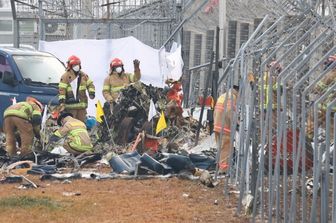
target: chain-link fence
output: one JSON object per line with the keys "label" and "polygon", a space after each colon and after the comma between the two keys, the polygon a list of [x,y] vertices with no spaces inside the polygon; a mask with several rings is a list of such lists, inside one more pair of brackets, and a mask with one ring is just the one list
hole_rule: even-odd
{"label": "chain-link fence", "polygon": [[[225,92],[232,91],[235,78],[239,76],[239,92],[235,109],[226,110],[231,106],[224,102],[224,111],[231,111],[231,124],[230,129],[240,129],[230,133],[230,151],[228,176],[225,181],[225,194],[229,194],[229,185],[239,189],[239,200],[236,212],[241,213],[244,205],[246,211],[252,213],[254,221],[299,222],[336,222],[336,198],[335,194],[336,180],[333,171],[336,166],[336,152],[334,145],[336,121],[335,116],[335,91],[336,63],[332,56],[336,53],[335,43],[336,39],[335,19],[331,13],[327,14],[320,13],[317,8],[309,5],[302,5],[297,11],[296,15],[266,16],[229,64],[226,69],[221,83],[225,85]],[[225,101],[233,101],[231,94],[226,94]]]}
{"label": "chain-link fence", "polygon": [[[181,10],[182,6],[174,1],[117,1],[101,0],[97,1],[87,0],[82,1],[76,0],[50,1],[48,0],[18,1],[11,1],[14,18],[14,33],[16,33],[16,43],[22,44],[25,43],[33,45],[37,48],[39,40],[52,41],[79,39],[101,39],[120,38],[129,36],[133,36],[146,44],[155,48],[160,48],[167,39],[174,28],[179,22]],[[23,24],[28,23],[29,25]]]}

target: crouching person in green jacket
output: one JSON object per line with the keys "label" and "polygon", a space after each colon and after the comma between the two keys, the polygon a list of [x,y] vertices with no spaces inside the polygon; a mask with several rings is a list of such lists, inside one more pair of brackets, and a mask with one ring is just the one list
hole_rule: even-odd
{"label": "crouching person in green jacket", "polygon": [[62,113],[57,120],[57,125],[61,126],[58,130],[54,132],[49,141],[51,143],[59,141],[61,138],[66,137],[63,147],[70,153],[74,155],[78,155],[85,152],[93,152],[93,147],[89,135],[87,131],[86,126],[81,120],[75,119],[71,113]]}

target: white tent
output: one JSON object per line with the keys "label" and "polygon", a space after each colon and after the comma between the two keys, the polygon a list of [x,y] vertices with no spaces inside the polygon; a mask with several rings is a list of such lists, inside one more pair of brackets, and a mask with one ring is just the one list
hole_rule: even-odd
{"label": "white tent", "polygon": [[39,50],[51,53],[60,59],[61,61],[66,62],[68,57],[72,55],[76,55],[81,59],[82,65],[82,70],[87,73],[92,80],[93,80],[96,87],[96,97],[95,101],[89,100],[88,114],[93,115],[95,114],[95,108],[94,104],[99,99],[103,104],[104,100],[102,94],[102,90],[104,78],[108,75],[110,61],[115,57],[119,58],[123,61],[125,70],[127,72],[133,72],[133,59],[140,59],[140,67],[142,75],[141,81],[146,84],[151,84],[158,87],[163,87],[165,79],[169,78],[178,79],[181,77],[183,64],[181,56],[181,46],[177,47],[174,43],[174,52],[166,52],[164,48],[159,49],[155,49],[145,44],[133,37],[127,37],[125,38],[117,39],[95,40],[86,39],[59,41],[52,42],[40,41]]}

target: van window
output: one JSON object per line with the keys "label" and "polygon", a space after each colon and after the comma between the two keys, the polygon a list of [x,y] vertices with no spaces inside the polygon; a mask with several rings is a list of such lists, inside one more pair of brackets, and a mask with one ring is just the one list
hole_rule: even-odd
{"label": "van window", "polygon": [[31,55],[14,55],[13,57],[24,79],[29,80],[35,82],[40,82],[48,84],[53,83],[58,83],[62,74],[66,71],[62,63],[56,58],[51,56]]}
{"label": "van window", "polygon": [[1,80],[5,71],[12,72],[12,70],[10,66],[6,57],[2,55],[0,55],[0,78]]}

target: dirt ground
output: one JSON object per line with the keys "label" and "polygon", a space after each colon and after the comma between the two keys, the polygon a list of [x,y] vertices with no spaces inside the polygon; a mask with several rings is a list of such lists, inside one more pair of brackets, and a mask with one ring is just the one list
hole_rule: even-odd
{"label": "dirt ground", "polygon": [[90,180],[74,180],[67,184],[54,181],[39,181],[37,177],[27,176],[40,186],[36,189],[19,189],[20,184],[2,184],[0,192],[0,222],[60,222],[64,223],[73,222],[141,222],[158,222],[162,223],[167,222],[239,222],[249,222],[246,217],[235,215],[237,195],[230,195],[227,199],[223,195],[223,182],[214,188],[208,188],[198,182],[173,178],[162,180],[163,179],[131,180],[104,180],[100,181]]}

